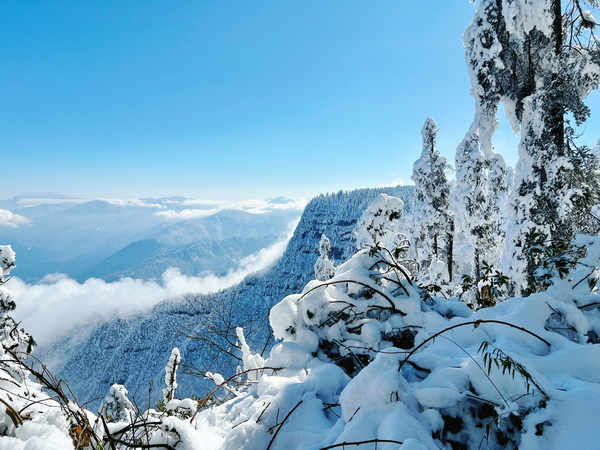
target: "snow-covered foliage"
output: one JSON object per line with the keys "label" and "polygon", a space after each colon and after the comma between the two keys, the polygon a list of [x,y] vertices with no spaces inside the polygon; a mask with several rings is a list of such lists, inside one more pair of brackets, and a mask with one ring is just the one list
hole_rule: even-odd
{"label": "snow-covered foliage", "polygon": [[380,246],[387,248],[396,248],[402,238],[399,234],[398,228],[404,207],[404,202],[398,198],[384,194],[380,194],[375,200],[364,212],[357,223],[356,230],[357,250],[365,248]]}
{"label": "snow-covered foliage", "polygon": [[320,281],[325,281],[333,277],[335,272],[335,268],[334,263],[330,258],[331,245],[330,241],[325,234],[321,234],[321,239],[319,245],[319,257],[318,257],[314,267],[315,278]]}
{"label": "snow-covered foliage", "polygon": [[272,309],[270,317],[275,335],[281,340],[266,359],[256,383],[225,404],[201,412],[194,421],[195,433],[212,436],[214,448],[294,448],[313,449],[364,442],[384,447],[386,442],[417,449],[513,447],[523,449],[554,448],[593,448],[600,437],[599,420],[589,413],[600,399],[600,355],[597,346],[587,341],[597,340],[600,314],[598,283],[600,256],[600,238],[580,237],[577,241],[588,249],[587,256],[564,278],[556,276],[550,290],[524,298],[514,298],[474,313],[462,302],[424,297],[404,278],[383,279],[379,270],[373,268],[378,257],[363,249],[339,268],[330,282],[310,282],[301,293],[289,296]]}
{"label": "snow-covered foliage", "polygon": [[69,434],[70,425],[63,404],[42,391],[42,385],[34,381],[29,370],[23,363],[32,343],[31,337],[21,329],[17,329],[17,325],[7,312],[14,310],[16,306],[11,293],[6,287],[7,277],[15,265],[15,254],[11,247],[2,245],[0,249],[0,312],[2,316],[0,327],[0,407],[0,448],[37,450],[48,449],[66,449],[73,448],[73,442]]}

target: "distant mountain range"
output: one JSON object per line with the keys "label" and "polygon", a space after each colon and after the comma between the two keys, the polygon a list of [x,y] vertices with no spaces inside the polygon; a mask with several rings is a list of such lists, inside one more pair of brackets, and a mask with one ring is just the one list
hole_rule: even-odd
{"label": "distant mountain range", "polygon": [[19,226],[0,226],[0,242],[11,245],[18,254],[18,276],[28,282],[36,282],[49,273],[63,273],[79,281],[92,277],[102,278],[109,281],[128,276],[145,279],[158,279],[168,267],[178,267],[184,275],[195,275],[208,271],[218,274],[233,268],[240,259],[272,244],[288,231],[289,224],[300,217],[305,201],[281,198],[238,204],[227,202],[207,201],[181,197],[148,198],[132,200],[97,199],[90,200],[49,193],[24,193],[7,200],[0,200],[0,210],[5,210],[21,217]]}

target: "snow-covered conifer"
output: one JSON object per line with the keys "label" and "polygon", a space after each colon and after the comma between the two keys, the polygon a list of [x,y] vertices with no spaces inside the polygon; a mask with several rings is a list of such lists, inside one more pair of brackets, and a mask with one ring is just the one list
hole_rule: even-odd
{"label": "snow-covered conifer", "polygon": [[[450,189],[445,171],[447,167],[446,158],[440,155],[435,146],[437,126],[433,118],[427,118],[422,130],[423,148],[421,156],[414,164],[412,178],[415,184],[415,202],[413,206],[414,216],[418,221],[414,226],[413,233],[414,245],[417,261],[420,267],[420,277],[422,281],[427,281],[430,265],[435,262],[438,267],[438,261],[443,261],[451,270],[453,255],[453,222],[449,210],[449,195]],[[448,271],[450,278],[452,270]]]}
{"label": "snow-covered conifer", "polygon": [[517,293],[527,290],[534,268],[527,256],[534,228],[553,242],[568,242],[573,236],[575,228],[573,213],[578,206],[573,201],[577,193],[577,177],[573,175],[573,162],[565,144],[566,130],[565,115],[570,113],[578,124],[587,118],[589,110],[583,102],[586,95],[600,83],[600,54],[596,40],[588,27],[595,26],[581,8],[582,0],[576,0],[563,6],[559,0],[515,0],[508,2],[481,0],[474,21],[465,34],[465,41],[472,82],[472,92],[477,101],[477,118],[482,150],[484,154],[494,130],[497,105],[501,100],[514,131],[520,133],[519,159],[514,176],[514,185],[509,198],[509,225],[504,247],[503,268],[514,281]]}
{"label": "snow-covered conifer", "polygon": [[177,387],[176,374],[177,376],[177,370],[180,364],[181,358],[180,353],[178,348],[173,348],[168,362],[165,368],[165,382],[166,386],[163,390],[163,395],[166,404],[174,398],[174,392]]}
{"label": "snow-covered conifer", "polygon": [[113,384],[110,388],[109,395],[105,397],[100,412],[102,414],[111,422],[132,422],[134,415],[134,409],[133,405],[127,396],[129,391],[121,384]]}
{"label": "snow-covered conifer", "polygon": [[319,246],[319,256],[314,266],[314,270],[316,279],[320,281],[326,281],[332,278],[335,273],[335,269],[333,261],[329,257],[331,246],[330,241],[325,234],[322,234]]}

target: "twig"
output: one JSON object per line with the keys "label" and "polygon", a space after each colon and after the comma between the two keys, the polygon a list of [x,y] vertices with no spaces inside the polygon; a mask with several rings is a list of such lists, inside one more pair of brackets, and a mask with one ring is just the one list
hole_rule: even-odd
{"label": "twig", "polygon": [[257,423],[259,422],[263,415],[271,404],[271,402],[269,402],[259,416],[256,420],[256,424]]}
{"label": "twig", "polygon": [[589,304],[581,306],[578,306],[578,309],[583,309],[596,306],[600,306],[600,302],[594,302]]}
{"label": "twig", "polygon": [[538,335],[522,327],[506,322],[497,320],[485,319],[479,319],[479,320],[467,322],[460,323],[444,329],[438,332],[426,339],[420,344],[412,350],[400,364],[398,370],[400,371],[409,358],[414,354],[421,348],[430,341],[441,335],[446,332],[456,328],[469,325],[474,325],[476,329],[480,324],[485,323],[494,323],[511,327],[527,333],[535,337],[550,347],[552,346],[549,342]]}
{"label": "twig", "polygon": [[249,369],[235,374],[230,377],[224,381],[215,388],[203,399],[199,401],[196,409],[189,422],[192,423],[200,409],[202,409],[215,392],[216,392],[222,387],[235,378],[239,376],[250,372],[262,370],[279,370],[281,369],[270,367],[263,367],[259,368]]}
{"label": "twig", "polygon": [[572,286],[572,290],[573,290],[580,284],[588,278],[597,271],[597,268],[594,268],[592,271],[578,282]]}
{"label": "twig", "polygon": [[390,443],[394,444],[403,445],[403,442],[394,440],[378,439],[374,439],[370,440],[350,442],[345,442],[321,448],[321,450],[327,450],[340,447],[349,446],[359,446],[364,444],[373,443]]}
{"label": "twig", "polygon": [[115,443],[115,439],[109,430],[103,415],[102,412],[99,416],[101,420],[107,439],[111,449],[116,450]]}
{"label": "twig", "polygon": [[270,450],[270,449],[278,434],[281,429],[286,421],[291,415],[300,405],[300,404],[304,401],[300,400],[293,409],[289,412],[288,413],[280,424],[278,429],[275,432],[266,449],[266,450]]}
{"label": "twig", "polygon": [[326,287],[336,284],[351,283],[359,285],[368,288],[372,290],[388,301],[391,306],[392,307],[383,309],[390,309],[397,312],[403,316],[407,315],[401,311],[397,310],[397,309],[394,303],[390,298],[390,297],[378,290],[372,286],[355,280],[337,280],[333,281],[325,282],[313,288],[301,295],[300,299],[304,298],[305,296],[319,288]]}
{"label": "twig", "polygon": [[17,427],[23,424],[23,423],[22,419],[17,411],[8,403],[2,399],[0,397],[0,402],[6,406],[6,411],[7,415],[11,418],[12,421],[16,428]]}

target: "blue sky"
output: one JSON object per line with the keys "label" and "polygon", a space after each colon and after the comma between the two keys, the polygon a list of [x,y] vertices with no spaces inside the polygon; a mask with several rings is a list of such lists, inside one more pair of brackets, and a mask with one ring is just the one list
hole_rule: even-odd
{"label": "blue sky", "polygon": [[[321,192],[388,184],[396,180],[409,181],[412,165],[420,153],[420,129],[427,115],[436,118],[439,129],[439,150],[453,161],[455,148],[471,123],[473,108],[462,45],[462,33],[474,14],[474,6],[466,0],[326,0],[263,0],[259,1],[175,0],[103,0],[69,1],[3,0],[0,4],[0,154],[3,170],[2,199],[24,191],[58,192],[83,197],[131,197],[174,195],[219,199],[313,196]],[[504,124],[496,139],[497,149],[513,164],[516,160],[516,142]],[[587,127],[586,139],[593,144],[600,136],[600,117],[593,116]],[[592,108],[600,102],[595,92],[589,103]]]}

